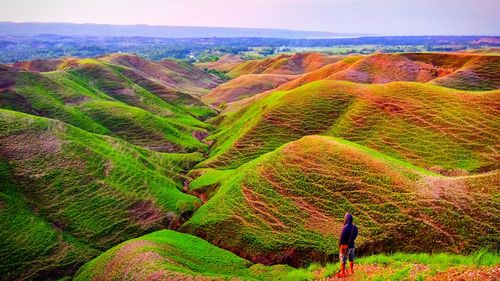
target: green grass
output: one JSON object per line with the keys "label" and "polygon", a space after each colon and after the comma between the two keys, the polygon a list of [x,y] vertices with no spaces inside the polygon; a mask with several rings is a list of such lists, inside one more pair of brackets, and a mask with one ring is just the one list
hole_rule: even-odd
{"label": "green grass", "polygon": [[[410,252],[435,251],[469,252],[483,246],[494,250],[499,245],[494,235],[496,227],[494,211],[499,202],[494,189],[478,190],[474,182],[482,186],[494,185],[498,172],[487,175],[485,180],[476,177],[452,178],[433,173],[366,147],[342,139],[323,136],[307,136],[297,141],[289,143],[233,170],[205,170],[190,184],[194,192],[208,190],[209,199],[181,229],[203,238],[226,249],[237,249],[238,254],[255,262],[270,263],[289,263],[298,265],[312,261],[331,260],[335,258],[338,233],[344,213],[348,211],[353,213],[362,231],[357,244],[364,253],[404,251]],[[480,221],[476,216],[476,212],[487,214]],[[218,187],[217,192],[212,194],[213,186]]]}
{"label": "green grass", "polygon": [[[167,99],[163,94],[166,89],[208,91],[201,88],[215,83],[210,76],[181,62],[161,62],[166,65],[155,64],[153,72],[108,62],[102,59],[66,59],[56,71],[43,73],[1,71],[0,78],[3,86],[0,98],[0,124],[2,180],[10,185],[1,188],[2,241],[0,276],[23,279],[41,279],[70,275],[83,263],[113,245],[157,229],[169,227],[175,228],[201,204],[200,200],[181,191],[187,170],[202,159],[207,146],[192,136],[196,132],[206,132],[213,127],[201,121],[213,115],[214,111],[190,95],[174,91],[175,97]],[[175,83],[181,75],[182,85],[177,87]],[[170,81],[169,87],[161,78]],[[46,120],[32,115],[51,118]]]}
{"label": "green grass", "polygon": [[184,104],[180,105],[170,104],[132,82],[115,70],[115,66],[94,60],[81,60],[78,67],[65,68],[59,71],[41,74],[28,72],[0,72],[0,80],[15,81],[14,87],[0,97],[0,108],[14,110],[60,120],[90,132],[109,135],[123,139],[137,145],[160,151],[179,152],[203,151],[207,147],[192,136],[192,132],[199,131],[205,132],[211,127],[196,118],[206,118],[214,113],[208,106]]}
{"label": "green grass", "polygon": [[116,280],[146,280],[152,276],[164,278],[190,278],[202,276],[206,278],[227,280],[236,277],[248,280],[267,280],[271,277],[292,269],[286,266],[278,266],[273,268],[261,267],[253,268],[251,263],[228,251],[220,249],[197,237],[172,231],[164,230],[156,232],[128,241],[113,248],[86,264],[76,275],[75,280],[93,280],[97,279]]}
{"label": "green grass", "polygon": [[[171,152],[193,151],[206,149],[206,146],[194,138],[189,131],[167,118],[160,117],[153,114],[140,108],[134,107],[119,103],[108,101],[89,101],[81,104],[79,107],[84,113],[105,126],[113,133],[112,135],[118,137],[136,145],[158,151]],[[203,128],[198,130],[205,131]]]}
{"label": "green grass", "polygon": [[87,259],[116,244],[154,230],[167,227],[183,213],[195,210],[200,204],[199,199],[180,191],[184,179],[181,174],[202,158],[199,153],[183,154],[159,153],[144,149],[115,138],[90,133],[61,122],[0,109],[0,131],[2,163],[1,182],[11,183],[0,189],[2,196],[0,209],[1,217],[2,263],[0,275],[21,276],[26,279],[41,278],[62,270],[68,275]]}
{"label": "green grass", "polygon": [[122,73],[123,67],[96,60],[88,59],[78,60],[78,65],[69,67],[62,70],[68,73],[68,77],[86,85],[90,85],[98,91],[102,92],[117,100],[132,106],[139,107],[152,113],[165,117],[170,117],[179,119],[185,122],[185,125],[192,126],[206,126],[205,124],[174,104],[166,101],[162,99],[157,95],[147,90]]}
{"label": "green grass", "polygon": [[[443,253],[435,254],[429,254],[421,253],[417,254],[405,253],[383,254],[367,256],[356,259],[355,276],[356,280],[426,280],[439,274],[445,274],[456,269],[456,272],[479,271],[485,271],[499,265],[500,263],[500,258],[497,254],[483,250],[480,250],[469,255],[460,255]],[[318,264],[312,264],[308,267],[293,270],[288,273],[288,276],[302,276],[301,280],[310,280],[320,278],[327,278],[339,271],[340,263],[331,263],[323,266]],[[450,275],[448,278],[457,278],[457,276]]]}
{"label": "green grass", "polygon": [[217,118],[218,130],[209,138],[215,142],[208,159],[198,166],[225,169],[233,169],[288,142],[309,134],[323,134],[346,139],[379,151],[390,156],[413,164],[423,168],[446,173],[491,171],[498,168],[491,149],[499,140],[498,117],[495,113],[498,99],[499,91],[479,92],[458,91],[427,84],[402,82],[379,85],[367,85],[336,81],[320,81],[310,83],[290,91],[273,93],[257,100],[236,112],[230,112]]}
{"label": "green grass", "polygon": [[[153,277],[160,278],[204,278],[211,280],[313,280],[329,277],[336,273],[339,268],[339,263],[322,265],[312,264],[307,267],[296,269],[285,265],[266,266],[249,262],[228,251],[223,250],[197,237],[172,231],[162,230],[123,243],[114,247],[83,266],[74,277],[76,281],[95,280],[148,280]],[[419,280],[455,269],[468,270],[484,270],[500,264],[500,256],[489,252],[481,251],[468,256],[448,254],[416,254],[398,253],[390,255],[375,255],[356,259],[356,280]],[[413,268],[420,268],[419,275],[411,277],[410,273]],[[375,269],[368,274],[365,266],[370,266]]]}

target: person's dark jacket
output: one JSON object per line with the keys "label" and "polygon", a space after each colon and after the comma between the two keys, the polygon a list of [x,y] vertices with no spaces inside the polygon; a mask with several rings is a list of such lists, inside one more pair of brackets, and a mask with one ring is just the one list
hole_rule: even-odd
{"label": "person's dark jacket", "polygon": [[344,226],[343,226],[339,241],[339,245],[342,244],[348,244],[348,248],[354,248],[355,246],[354,242],[357,237],[358,233],[358,229],[357,229],[356,225],[353,224],[353,219],[352,215],[348,213],[348,214],[345,215],[344,222]]}

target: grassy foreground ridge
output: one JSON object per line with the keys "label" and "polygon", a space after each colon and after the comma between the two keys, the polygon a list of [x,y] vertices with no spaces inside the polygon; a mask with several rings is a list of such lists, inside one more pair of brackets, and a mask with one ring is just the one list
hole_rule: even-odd
{"label": "grassy foreground ridge", "polygon": [[[258,264],[253,264],[229,252],[216,247],[199,238],[189,235],[166,230],[162,230],[126,242],[114,247],[102,255],[88,263],[77,272],[75,281],[96,280],[230,280],[315,280],[327,278],[337,271],[339,265],[334,263],[323,266],[317,264],[312,264],[306,268],[297,269],[284,265],[265,266]],[[418,280],[429,279],[444,280],[448,278],[472,276],[479,278],[493,276],[494,272],[491,267],[500,264],[500,256],[485,252],[478,252],[469,256],[464,256],[449,254],[409,254],[399,253],[391,255],[376,255],[358,259],[359,265],[355,280]]]}

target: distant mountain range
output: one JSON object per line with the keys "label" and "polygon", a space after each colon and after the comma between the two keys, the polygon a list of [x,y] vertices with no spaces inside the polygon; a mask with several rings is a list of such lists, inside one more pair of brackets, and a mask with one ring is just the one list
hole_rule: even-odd
{"label": "distant mountain range", "polygon": [[0,22],[0,36],[32,36],[44,34],[70,35],[72,36],[137,37],[178,38],[223,37],[227,38],[238,37],[284,38],[327,38],[350,37],[360,36],[362,34],[356,34],[338,33],[318,31],[304,31],[281,29],[249,28],[209,27],[169,26],[133,25],[84,24],[66,23],[40,23],[32,22],[26,23]]}

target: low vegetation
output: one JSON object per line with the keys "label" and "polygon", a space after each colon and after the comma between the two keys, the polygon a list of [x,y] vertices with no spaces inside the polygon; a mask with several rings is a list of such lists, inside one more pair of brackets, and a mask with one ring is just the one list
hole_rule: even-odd
{"label": "low vegetation", "polygon": [[[76,275],[75,280],[79,281],[94,280],[146,280],[157,279],[164,280],[181,279],[190,280],[194,279],[213,280],[318,280],[325,279],[333,275],[339,268],[339,264],[313,264],[303,269],[295,269],[286,265],[265,266],[258,264],[253,264],[227,251],[217,248],[203,240],[193,236],[171,231],[164,230],[146,235],[123,243],[111,249],[102,255],[86,264]],[[465,256],[446,254],[409,254],[399,253],[391,255],[376,255],[357,259],[358,265],[354,280],[417,280],[430,279],[443,280],[456,277],[471,277],[477,280],[492,280],[499,276],[499,267],[500,259],[498,255],[481,251],[469,256]]]}

